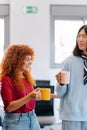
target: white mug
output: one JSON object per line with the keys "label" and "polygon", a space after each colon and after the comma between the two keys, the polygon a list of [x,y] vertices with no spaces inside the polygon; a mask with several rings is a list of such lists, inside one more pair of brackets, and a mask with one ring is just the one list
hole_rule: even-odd
{"label": "white mug", "polygon": [[61,71],[61,79],[60,83],[63,84],[69,84],[70,80],[70,72],[68,71]]}

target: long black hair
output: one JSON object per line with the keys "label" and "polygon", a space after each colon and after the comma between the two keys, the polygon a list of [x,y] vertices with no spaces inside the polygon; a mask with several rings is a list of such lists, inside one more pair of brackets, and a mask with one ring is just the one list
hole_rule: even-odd
{"label": "long black hair", "polygon": [[[77,42],[77,37],[76,39],[76,45],[73,51],[73,55],[78,56],[80,57],[82,53],[82,50],[79,49]],[[87,25],[83,25],[79,30],[77,34],[78,37],[79,32],[80,32],[83,28],[87,36]]]}

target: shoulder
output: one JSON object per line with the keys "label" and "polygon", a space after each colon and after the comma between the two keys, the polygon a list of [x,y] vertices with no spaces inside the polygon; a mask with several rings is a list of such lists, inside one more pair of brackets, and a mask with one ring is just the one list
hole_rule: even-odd
{"label": "shoulder", "polygon": [[2,88],[6,89],[9,88],[13,88],[13,82],[11,78],[9,77],[11,76],[6,75],[1,78],[1,82]]}
{"label": "shoulder", "polygon": [[77,56],[71,55],[65,59],[62,64],[62,68],[66,70],[67,70],[76,65],[79,63],[81,63],[82,58]]}
{"label": "shoulder", "polygon": [[11,81],[11,80],[10,76],[6,75],[5,75],[1,78],[1,82],[10,81]]}
{"label": "shoulder", "polygon": [[73,55],[71,55],[65,59],[64,62],[67,63],[78,62],[78,60],[81,60],[81,57],[75,56]]}

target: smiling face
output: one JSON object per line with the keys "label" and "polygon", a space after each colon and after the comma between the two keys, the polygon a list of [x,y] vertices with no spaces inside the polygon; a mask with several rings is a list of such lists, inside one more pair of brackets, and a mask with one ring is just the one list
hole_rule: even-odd
{"label": "smiling face", "polygon": [[28,56],[26,56],[24,61],[23,70],[26,71],[24,70],[29,71],[31,68],[32,62],[32,58],[29,54]]}
{"label": "smiling face", "polygon": [[87,55],[87,34],[86,34],[84,29],[83,29],[78,33],[77,37],[77,41],[79,49],[83,51],[83,53]]}

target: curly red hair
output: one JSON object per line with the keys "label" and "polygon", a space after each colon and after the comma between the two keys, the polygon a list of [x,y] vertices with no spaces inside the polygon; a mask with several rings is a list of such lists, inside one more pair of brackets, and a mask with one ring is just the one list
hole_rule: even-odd
{"label": "curly red hair", "polygon": [[[22,67],[24,64],[24,60],[27,55],[30,55],[33,62],[34,58],[34,52],[33,48],[32,48],[26,44],[13,44],[9,46],[8,47],[5,51],[1,64],[0,69],[0,77],[3,77],[5,75],[9,75],[12,79],[14,83],[18,86],[20,86],[20,83],[22,86],[22,83],[20,79],[19,72],[19,71]],[[24,75],[29,82],[33,85],[34,85],[35,87],[36,83],[31,74],[29,70],[29,73],[27,70],[26,72],[25,70]]]}

